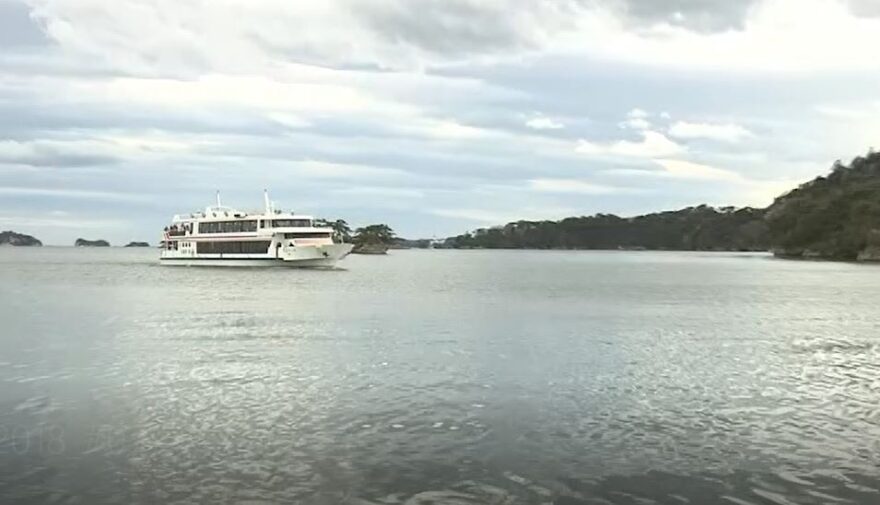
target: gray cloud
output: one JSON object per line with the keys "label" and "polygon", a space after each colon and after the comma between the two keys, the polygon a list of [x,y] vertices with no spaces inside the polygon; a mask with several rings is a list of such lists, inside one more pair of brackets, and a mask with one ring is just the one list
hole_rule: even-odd
{"label": "gray cloud", "polygon": [[576,16],[580,13],[593,10],[611,11],[633,26],[645,26],[663,22],[701,32],[710,32],[742,28],[748,11],[759,0],[572,0],[553,2],[542,2],[515,0],[505,3],[468,0],[426,0],[418,2],[395,0],[387,2],[352,3],[351,8],[357,17],[381,37],[396,45],[414,47],[431,53],[458,56],[474,53],[517,50],[537,48],[548,35],[575,28]]}
{"label": "gray cloud", "polygon": [[880,1],[876,0],[848,0],[852,11],[858,16],[871,17],[875,17],[880,16]]}
{"label": "gray cloud", "polygon": [[113,164],[121,161],[116,156],[95,152],[95,145],[72,145],[51,141],[18,142],[8,141],[0,141],[0,164],[17,165],[36,167],[88,167]]}
{"label": "gray cloud", "polygon": [[51,103],[34,96],[23,96],[16,102],[2,100],[2,90],[0,90],[0,138],[21,141],[51,135],[55,132],[75,129],[83,133],[91,134],[121,129],[135,131],[161,131],[175,133],[225,134],[244,134],[265,136],[280,135],[286,128],[258,113],[247,111],[230,112],[221,110],[181,111],[170,108],[159,109],[133,105],[123,108],[117,106],[82,103]]}
{"label": "gray cloud", "polygon": [[352,8],[356,16],[363,20],[371,29],[394,44],[413,46],[433,53],[444,54],[463,54],[527,48],[535,46],[537,32],[562,28],[568,23],[563,15],[547,16],[540,3],[515,1],[502,6],[496,2],[481,2],[473,0],[428,0],[417,2],[405,0],[395,0],[390,2],[354,3]]}
{"label": "gray cloud", "polygon": [[[702,32],[712,32],[742,28],[750,9],[761,2],[758,0],[587,0],[583,0],[597,6],[612,6],[631,22],[638,24],[649,24],[664,22]],[[852,12],[858,16],[871,17],[880,16],[880,0],[841,0],[849,5]]]}
{"label": "gray cloud", "polygon": [[759,0],[620,0],[619,7],[629,20],[638,24],[651,24],[659,22],[664,22],[703,32],[711,32],[742,28],[748,11]]}

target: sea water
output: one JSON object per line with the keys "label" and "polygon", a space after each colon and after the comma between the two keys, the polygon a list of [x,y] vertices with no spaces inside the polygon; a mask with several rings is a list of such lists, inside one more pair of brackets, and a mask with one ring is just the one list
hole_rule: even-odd
{"label": "sea water", "polygon": [[0,248],[0,503],[370,503],[747,504],[880,503],[880,268],[870,265],[776,260],[764,254],[648,252],[393,251],[387,256],[351,256],[336,271],[158,267],[155,249]]}

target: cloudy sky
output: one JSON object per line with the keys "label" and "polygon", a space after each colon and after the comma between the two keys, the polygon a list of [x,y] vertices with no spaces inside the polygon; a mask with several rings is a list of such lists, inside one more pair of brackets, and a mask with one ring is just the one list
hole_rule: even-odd
{"label": "cloudy sky", "polygon": [[259,207],[263,187],[285,208],[362,224],[385,221],[406,237],[445,236],[521,218],[542,219],[607,212],[627,215],[699,204],[767,205],[781,191],[826,171],[835,159],[851,159],[880,141],[880,0],[0,0],[0,228],[33,234],[50,244],[69,244],[77,237],[154,241],[170,215],[206,206],[219,188],[227,205]]}

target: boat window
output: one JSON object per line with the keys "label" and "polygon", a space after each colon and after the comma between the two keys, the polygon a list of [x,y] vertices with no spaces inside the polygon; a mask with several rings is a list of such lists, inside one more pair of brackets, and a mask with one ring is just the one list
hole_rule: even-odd
{"label": "boat window", "polygon": [[199,254],[263,254],[267,253],[270,245],[269,241],[220,241],[216,242],[196,242],[196,252]]}
{"label": "boat window", "polygon": [[284,236],[285,239],[312,238],[327,238],[331,236],[330,232],[302,232],[298,233],[285,233]]}
{"label": "boat window", "polygon": [[285,227],[311,227],[311,220],[307,219],[276,219],[271,222],[271,226],[276,228]]}

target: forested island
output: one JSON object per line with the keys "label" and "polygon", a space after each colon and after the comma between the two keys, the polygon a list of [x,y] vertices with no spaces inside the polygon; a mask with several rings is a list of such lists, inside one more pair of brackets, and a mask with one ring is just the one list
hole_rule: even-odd
{"label": "forested island", "polygon": [[150,247],[150,245],[148,242],[138,241],[132,241],[125,245],[124,247],[130,248],[135,247]]}
{"label": "forested island", "polygon": [[610,249],[690,250],[699,251],[772,251],[779,257],[847,260],[880,261],[880,154],[872,152],[865,156],[856,157],[848,166],[836,161],[829,176],[821,176],[779,197],[766,209],[700,206],[633,217],[620,217],[609,214],[568,218],[558,221],[516,221],[500,227],[486,228],[446,239],[444,246],[449,248]]}
{"label": "forested island", "polygon": [[42,242],[34,237],[29,235],[17,233],[13,231],[4,231],[0,233],[0,246],[42,246]]}
{"label": "forested island", "polygon": [[79,238],[74,243],[75,247],[108,247],[111,245],[107,241],[102,239],[96,240],[90,240]]}

